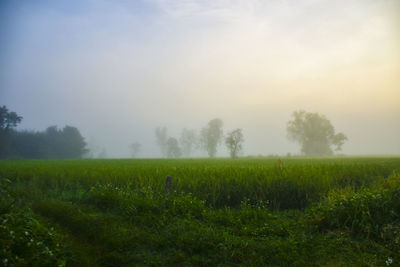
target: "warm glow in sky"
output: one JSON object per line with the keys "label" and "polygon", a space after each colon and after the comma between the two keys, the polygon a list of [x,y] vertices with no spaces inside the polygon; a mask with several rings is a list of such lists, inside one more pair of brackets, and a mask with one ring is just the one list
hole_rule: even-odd
{"label": "warm glow in sky", "polygon": [[0,105],[5,105],[25,117],[20,128],[43,130],[46,126],[70,124],[78,127],[86,138],[107,149],[111,156],[127,156],[129,143],[140,141],[144,150],[142,156],[158,156],[153,133],[156,126],[167,126],[171,134],[177,137],[183,127],[200,129],[212,118],[219,117],[224,121],[226,130],[244,128],[246,154],[296,153],[300,148],[286,139],[285,125],[294,110],[301,109],[326,115],[338,131],[345,133],[350,140],[342,147],[345,154],[400,154],[400,0],[290,0],[272,1],[250,0],[144,0],[132,1],[80,0],[59,2],[47,0],[31,1],[4,1],[0,4]]}

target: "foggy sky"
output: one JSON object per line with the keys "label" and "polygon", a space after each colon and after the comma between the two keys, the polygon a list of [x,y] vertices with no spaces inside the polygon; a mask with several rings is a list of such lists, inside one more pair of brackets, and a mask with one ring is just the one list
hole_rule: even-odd
{"label": "foggy sky", "polygon": [[[223,119],[225,132],[237,128],[243,129],[246,142],[244,146],[245,154],[275,154],[298,153],[300,146],[286,139],[286,124],[294,110],[302,109],[326,115],[337,131],[346,134],[349,139],[342,148],[344,154],[400,154],[400,15],[400,0],[303,0],[270,1],[250,0],[144,0],[126,1],[90,0],[56,1],[45,0],[31,1],[3,0],[0,4],[0,103],[24,117],[19,129],[42,130],[51,125],[62,127],[67,124],[78,127],[87,141],[101,148],[105,147],[110,157],[129,157],[129,143],[142,142],[140,157],[160,157],[155,143],[154,128],[167,125],[170,135],[178,138],[183,127],[200,129],[210,120],[217,117]],[[222,145],[217,156],[228,156]]]}

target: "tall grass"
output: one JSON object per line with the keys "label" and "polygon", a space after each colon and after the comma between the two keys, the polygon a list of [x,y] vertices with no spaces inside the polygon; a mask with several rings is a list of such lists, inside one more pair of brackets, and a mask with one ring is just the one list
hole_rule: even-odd
{"label": "tall grass", "polygon": [[238,207],[244,199],[249,199],[254,204],[258,202],[269,202],[271,207],[279,209],[303,209],[310,203],[319,199],[332,189],[350,186],[357,189],[367,186],[379,179],[389,176],[395,170],[400,170],[400,159],[357,159],[353,158],[345,159],[330,158],[326,159],[289,159],[281,160],[271,159],[211,160],[204,159],[200,160],[96,160],[70,161],[20,161],[0,162],[0,176],[7,177],[20,183],[55,196],[72,195],[78,197],[95,185],[105,183],[110,183],[119,187],[132,189],[149,188],[156,194],[163,194],[166,175],[173,176],[172,191],[177,194],[184,193],[190,193],[197,198],[205,201],[207,206],[216,207],[221,207],[225,206]]}
{"label": "tall grass", "polygon": [[[381,266],[388,262],[398,262],[400,253],[399,182],[400,158],[341,158],[297,159],[212,159],[168,160],[164,159],[53,161],[0,161],[0,235],[2,244],[8,244],[0,253],[0,259],[8,265],[57,266],[130,266],[134,265],[167,266],[182,265],[189,266],[232,265],[309,266]],[[166,175],[173,176],[170,194],[165,193]],[[39,239],[32,245],[29,236]]]}

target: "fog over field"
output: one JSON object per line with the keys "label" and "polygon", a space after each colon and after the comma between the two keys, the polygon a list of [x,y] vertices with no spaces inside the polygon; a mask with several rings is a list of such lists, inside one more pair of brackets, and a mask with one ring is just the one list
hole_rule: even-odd
{"label": "fog over field", "polygon": [[[156,127],[167,126],[169,135],[179,138],[182,128],[201,129],[213,118],[222,118],[225,133],[238,127],[244,129],[244,155],[300,153],[299,145],[286,138],[286,125],[293,111],[300,109],[325,115],[332,123],[336,131],[344,133],[348,138],[341,151],[345,154],[400,154],[400,0],[302,0],[270,1],[248,0],[128,0],[17,1],[5,0],[0,2],[0,106],[4,105],[24,117],[18,129],[42,130],[51,125],[72,125],[78,128],[91,147],[105,148],[109,157],[129,157],[129,144],[136,142],[143,144],[139,157],[160,157],[154,133]],[[225,146],[221,145],[216,156],[229,156]],[[206,152],[199,152],[194,156],[206,156]]]}

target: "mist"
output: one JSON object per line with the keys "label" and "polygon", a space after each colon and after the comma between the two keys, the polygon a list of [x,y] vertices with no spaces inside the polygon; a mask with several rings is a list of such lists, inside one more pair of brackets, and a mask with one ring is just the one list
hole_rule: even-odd
{"label": "mist", "polygon": [[[18,129],[41,131],[52,125],[77,127],[89,145],[99,151],[105,150],[108,157],[130,157],[130,145],[137,141],[142,145],[137,157],[161,157],[160,151],[156,143],[155,131],[156,127],[167,127],[169,136],[179,138],[183,128],[201,130],[211,119],[221,118],[225,133],[237,128],[244,129],[244,155],[299,154],[299,145],[286,138],[286,125],[293,111],[301,109],[326,115],[337,131],[345,133],[348,138],[341,153],[348,155],[400,154],[400,16],[400,2],[396,0],[376,1],[363,0],[335,1],[322,0],[288,1],[187,0],[183,1],[160,0],[120,1],[93,0],[73,1],[5,1],[0,2],[0,104],[24,117]],[[223,143],[218,149],[217,156],[229,156]],[[193,156],[207,156],[206,152],[198,151]]]}

